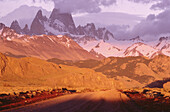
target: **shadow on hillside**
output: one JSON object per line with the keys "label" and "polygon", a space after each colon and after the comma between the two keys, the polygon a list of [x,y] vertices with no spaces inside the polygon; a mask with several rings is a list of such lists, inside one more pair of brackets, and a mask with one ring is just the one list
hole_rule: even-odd
{"label": "shadow on hillside", "polygon": [[155,81],[151,83],[144,87],[155,88],[163,88],[163,85],[168,82],[170,82],[170,78],[165,78],[167,79],[159,80]]}

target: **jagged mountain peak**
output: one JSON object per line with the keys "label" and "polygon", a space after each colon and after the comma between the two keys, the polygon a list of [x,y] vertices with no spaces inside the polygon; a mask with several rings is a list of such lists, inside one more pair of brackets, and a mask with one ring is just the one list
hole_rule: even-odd
{"label": "jagged mountain peak", "polygon": [[56,18],[57,16],[60,12],[60,10],[55,8],[54,8],[50,16],[50,19],[54,20],[58,18]]}
{"label": "jagged mountain peak", "polygon": [[35,18],[38,19],[43,20],[47,20],[47,17],[45,16],[43,16],[42,10],[39,10],[36,15]]}
{"label": "jagged mountain peak", "polygon": [[24,28],[25,29],[29,29],[27,23]]}
{"label": "jagged mountain peak", "polygon": [[22,30],[17,20],[14,20],[11,24],[10,28],[14,30],[19,34],[22,34]]}
{"label": "jagged mountain peak", "polygon": [[17,20],[15,20],[11,23],[11,27],[13,24],[15,26],[19,26],[19,24]]}
{"label": "jagged mountain peak", "polygon": [[[113,34],[110,32],[105,28],[99,28],[97,29],[94,23],[88,23],[87,25],[83,26],[79,26],[76,28],[75,24],[72,17],[71,13],[60,12],[60,10],[55,8],[54,8],[52,12],[50,17],[48,18],[45,16],[43,16],[42,10],[39,10],[36,15],[31,25],[30,30],[26,27],[25,26],[23,30],[22,28],[21,31],[19,27],[18,29],[12,28],[17,31],[16,32],[20,34],[37,35],[47,34],[50,35],[57,35],[61,34],[66,35],[70,34],[71,37],[75,39],[80,39],[82,36],[90,38],[93,38],[88,40],[93,40],[94,38],[97,40],[102,40],[106,41],[112,38],[114,38]],[[79,42],[76,40],[75,40],[75,41]]]}
{"label": "jagged mountain peak", "polygon": [[24,34],[27,34],[27,36],[30,32],[28,25],[26,24],[24,28],[23,29]]}
{"label": "jagged mountain peak", "polygon": [[58,20],[65,24],[67,26],[74,26],[75,28],[75,26],[71,13],[66,13],[62,12],[61,13],[59,9],[54,8],[51,14],[49,19],[53,21],[57,19]]}
{"label": "jagged mountain peak", "polygon": [[48,20],[46,16],[43,16],[42,12],[43,11],[39,10],[36,15],[36,16],[33,21],[31,25],[31,26],[30,30],[31,34],[36,35],[46,34],[45,31],[44,22],[46,22]]}
{"label": "jagged mountain peak", "polygon": [[42,10],[39,10],[37,13],[36,17],[39,18],[43,17]]}
{"label": "jagged mountain peak", "polygon": [[75,24],[72,17],[71,13],[64,13],[59,11],[61,10],[57,9],[54,8],[50,16],[49,21],[50,19],[50,23],[51,25],[49,26],[53,26],[53,24],[57,24],[55,22],[55,20],[57,20],[63,23],[64,24],[67,31],[68,32],[72,34],[77,34],[77,32]]}

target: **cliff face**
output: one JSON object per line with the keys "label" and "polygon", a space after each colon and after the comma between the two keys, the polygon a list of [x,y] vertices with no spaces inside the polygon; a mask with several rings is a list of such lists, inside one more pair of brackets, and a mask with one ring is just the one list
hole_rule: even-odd
{"label": "cliff face", "polygon": [[58,10],[57,9],[53,9],[52,13],[51,14],[49,20],[50,18],[51,24],[55,24],[55,20],[58,20],[64,24],[69,33],[74,34],[78,33],[76,31],[76,27],[73,20],[72,15],[69,13],[62,13]]}

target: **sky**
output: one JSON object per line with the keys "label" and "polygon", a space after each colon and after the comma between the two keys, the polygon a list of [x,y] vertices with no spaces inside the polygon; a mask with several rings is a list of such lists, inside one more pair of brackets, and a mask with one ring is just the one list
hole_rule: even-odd
{"label": "sky", "polygon": [[[88,4],[92,4],[91,2],[87,3],[87,1],[93,1],[91,0],[54,0],[55,1],[63,1],[63,2],[57,3],[56,2],[56,6],[55,5],[53,1],[53,0],[4,0],[0,0],[0,17],[4,16],[10,12],[11,12],[15,9],[21,6],[21,5],[36,6],[40,6],[48,11],[52,11],[55,6],[56,7],[61,6],[59,7],[63,9],[69,10],[77,14],[78,12],[83,13],[89,13],[110,12],[121,12],[130,14],[134,14],[146,17],[147,15],[151,13],[157,14],[161,11],[159,10],[151,10],[150,8],[153,4],[154,3],[150,3],[146,4],[133,2],[126,0],[116,0],[118,1],[112,0],[104,0],[107,1],[111,1],[109,5],[107,4],[99,6],[101,4],[93,3],[94,5],[89,6],[91,5]],[[75,4],[76,5],[78,4],[79,6],[80,7],[74,6],[69,8],[70,4],[74,3],[76,1],[80,1],[79,3]],[[69,1],[71,2],[66,3],[67,7],[67,8],[65,8],[66,6],[65,5],[61,5],[59,4],[64,4],[64,1]],[[82,4],[82,1],[86,2],[81,6],[79,4]],[[96,8],[86,8],[88,7],[98,7]],[[97,1],[103,1],[101,0],[94,0]],[[87,6],[83,5],[86,4],[87,4]],[[77,13],[76,11],[77,9]],[[88,9],[90,10],[87,10]]]}
{"label": "sky", "polygon": [[[102,16],[102,13],[105,18],[103,23],[107,23],[107,27],[114,33],[115,33],[118,38],[124,38],[126,35],[126,38],[131,37],[140,36],[144,38],[145,39],[151,40],[162,35],[169,35],[170,33],[170,0],[0,0],[0,17],[2,17],[6,15],[22,5],[35,6],[39,6],[47,10],[48,11],[52,11],[54,7],[59,9],[61,10],[59,11],[72,13],[74,18],[77,18],[77,21],[90,20],[90,19],[95,21],[98,20],[94,17],[95,18],[86,19],[90,16],[91,17],[95,15],[98,18]],[[116,19],[113,18],[113,20],[108,17],[108,12],[113,13],[112,15],[114,15]],[[130,25],[134,27],[129,30],[127,26],[128,25]],[[115,16],[116,13],[123,14],[120,16]],[[129,19],[132,18],[132,17],[137,19]],[[121,21],[118,21],[120,17]],[[98,24],[101,24],[100,20]],[[110,25],[108,26],[109,21]],[[119,23],[123,23],[124,24],[119,24]]]}

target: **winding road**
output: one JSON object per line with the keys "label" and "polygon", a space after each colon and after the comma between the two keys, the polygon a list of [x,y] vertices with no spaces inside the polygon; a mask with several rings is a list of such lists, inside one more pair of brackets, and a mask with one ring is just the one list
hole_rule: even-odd
{"label": "winding road", "polygon": [[132,102],[130,100],[126,95],[116,90],[107,90],[109,91],[91,92],[87,93],[83,93],[67,95],[51,99],[39,102],[25,106],[7,110],[2,111],[5,112],[142,112],[141,109],[140,109]]}

